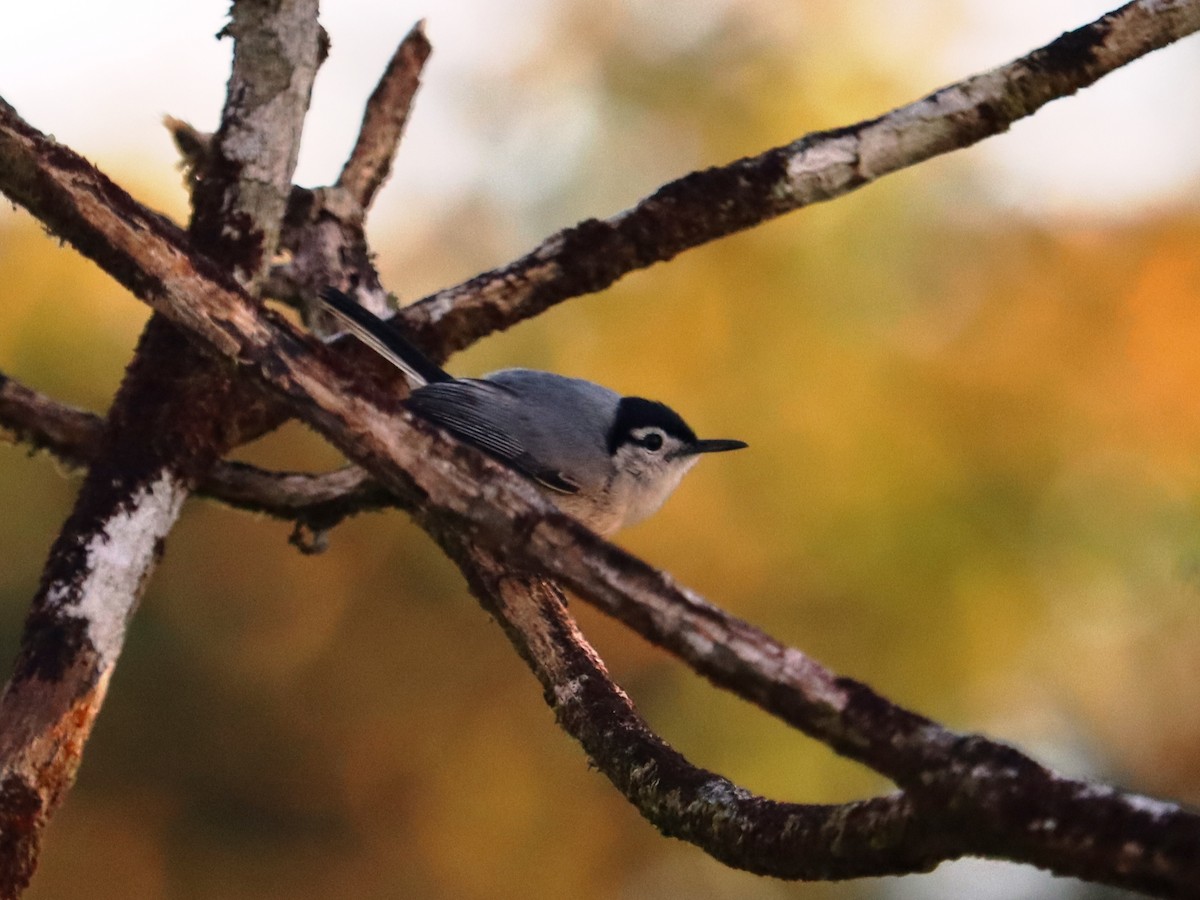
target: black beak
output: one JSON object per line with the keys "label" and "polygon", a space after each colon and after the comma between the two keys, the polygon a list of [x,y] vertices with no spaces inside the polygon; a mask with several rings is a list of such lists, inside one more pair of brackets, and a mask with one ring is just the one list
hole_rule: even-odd
{"label": "black beak", "polygon": [[696,440],[681,451],[680,455],[693,455],[705,453],[723,452],[746,448],[748,444],[738,440],[715,439]]}

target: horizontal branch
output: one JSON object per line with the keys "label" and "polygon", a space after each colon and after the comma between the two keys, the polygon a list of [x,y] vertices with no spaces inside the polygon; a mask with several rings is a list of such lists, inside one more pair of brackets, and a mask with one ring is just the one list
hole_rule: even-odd
{"label": "horizontal branch", "polygon": [[1113,71],[1200,28],[1200,4],[1192,0],[1137,0],[1008,64],[951,85],[879,117],[831,131],[812,133],[791,143],[721,167],[696,172],[665,185],[632,208],[605,220],[590,219],[552,236],[517,261],[435,293],[403,309],[398,315],[409,333],[448,356],[490,333],[507,328],[569,298],[603,290],[626,274],[668,260],[682,252],[815,203],[836,198],[898,170],[999,134],[1051,101],[1074,93]]}
{"label": "horizontal branch", "polygon": [[0,373],[0,430],[8,431],[16,441],[27,444],[34,450],[46,450],[71,469],[81,469],[94,459],[103,433],[103,420],[97,415],[59,402]]}
{"label": "horizontal branch", "polygon": [[[394,507],[395,499],[361,468],[352,465],[321,474],[265,470],[242,462],[216,461],[198,485],[195,493],[239,509],[301,523],[316,531],[328,530],[344,519],[359,513]],[[63,404],[0,373],[0,431],[8,431],[16,440],[49,453],[69,469],[80,470],[93,462],[100,448],[105,421],[98,415]]]}

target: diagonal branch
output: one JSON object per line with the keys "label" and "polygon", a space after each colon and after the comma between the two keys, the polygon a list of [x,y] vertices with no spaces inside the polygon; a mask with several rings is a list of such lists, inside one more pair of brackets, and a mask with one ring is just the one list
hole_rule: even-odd
{"label": "diagonal branch", "polygon": [[[401,138],[419,82],[420,71],[431,50],[419,21],[402,41],[372,94],[356,145],[339,181],[353,184],[313,190],[291,187],[280,242],[289,259],[273,264],[266,292],[301,307],[301,296],[310,296],[329,283],[355,283],[359,299],[382,316],[392,309],[375,271],[364,233],[364,213],[387,174]],[[196,493],[239,508],[297,522],[315,532],[325,531],[357,513],[395,506],[389,494],[356,466],[319,475],[265,471],[245,464],[217,461],[196,488]],[[70,467],[81,467],[95,458],[103,422],[99,417],[66,406],[0,375],[0,425],[6,425],[19,439],[49,451]],[[203,133],[181,120],[166,116],[165,123],[181,152],[191,189],[199,188],[203,171],[214,164],[212,134]],[[255,406],[239,430],[244,441],[277,427],[287,416],[280,410]],[[393,377],[392,369],[352,340],[336,342],[356,357],[359,367],[384,381]]]}
{"label": "diagonal branch", "polygon": [[550,237],[520,259],[429,296],[400,311],[400,321],[419,341],[448,355],[495,331],[503,330],[566,299],[603,290],[628,273],[670,259],[684,251],[801,208],[844,195],[883,176],[1003,132],[1050,101],[1073,94],[1119,68],[1200,28],[1200,5],[1194,0],[1136,0],[1006,65],[959,82],[877,118],[827,132],[820,132],[724,166],[693,173],[663,186],[630,209],[604,220],[590,219]]}
{"label": "diagonal branch", "polygon": [[812,659],[719,610],[659,572],[605,542],[549,505],[525,480],[397,407],[396,397],[361,384],[330,350],[280,317],[253,305],[236,285],[209,277],[213,268],[157,218],[140,210],[116,187],[11,114],[0,110],[0,159],[10,159],[59,201],[37,211],[51,229],[79,245],[159,311],[190,331],[209,351],[233,361],[244,373],[265,384],[298,415],[381,481],[435,538],[469,540],[508,562],[551,574],[641,634],[680,656],[699,672],[840,751],[897,780],[921,808],[945,809],[961,835],[965,852],[1037,863],[1060,873],[1175,896],[1186,896],[1200,880],[1200,817],[1177,806],[1062,777],[1010,748],[976,736],[959,735],[885,700],[864,685],[835,675]]}
{"label": "diagonal branch", "polygon": [[[289,258],[272,266],[267,292],[302,307],[302,296],[310,296],[329,283],[356,284],[359,300],[382,316],[390,313],[391,305],[375,271],[363,230],[365,212],[388,173],[404,129],[419,82],[420,71],[431,50],[421,22],[417,22],[401,42],[371,96],[355,147],[336,186],[312,190],[292,186],[279,242]],[[319,533],[352,515],[395,505],[388,494],[356,466],[320,475],[264,471],[250,465],[218,461],[197,487],[197,493],[236,507],[298,522]],[[63,406],[0,375],[0,423],[8,426],[20,440],[50,451],[70,467],[81,467],[92,460],[100,440],[101,418]],[[192,190],[199,188],[204,171],[214,165],[213,134],[202,133],[185,122],[167,116],[164,123],[179,146]],[[253,416],[240,423],[242,439],[249,440],[277,426],[287,416],[280,410],[255,407]],[[392,370],[352,341],[341,341],[365,372],[377,371],[381,380],[393,377]]]}
{"label": "diagonal branch", "polygon": [[[238,439],[240,427],[260,417],[249,391],[231,381],[229,366],[205,356],[167,317],[151,317],[107,419],[103,438],[69,517],[54,543],[24,629],[14,671],[0,702],[0,897],[16,897],[26,888],[37,864],[42,831],[72,782],[124,642],[126,626],[163,551],[164,542],[194,484]],[[206,251],[210,271],[230,272],[256,292],[275,250],[317,62],[317,0],[236,0],[229,29],[235,38],[233,70],[222,120],[206,169],[199,175],[189,238]],[[65,201],[61,190],[20,165],[8,174],[48,207]]]}
{"label": "diagonal branch", "polygon": [[[458,563],[476,595],[498,621],[537,676],[560,723],[583,746],[593,764],[664,834],[688,840],[730,865],[783,878],[830,879],[923,871],[955,855],[950,828],[939,829],[902,794],[839,806],[781,803],[753,795],[711,772],[695,767],[650,730],[576,627],[557,588],[546,580],[514,574],[494,556],[456,541],[443,546]],[[267,472],[237,463],[218,462],[198,489],[240,508],[315,521],[334,503],[357,498],[394,506],[393,499],[356,466],[319,476]],[[100,417],[63,405],[0,375],[0,421],[24,441],[77,468],[92,460],[104,426]]]}
{"label": "diagonal branch", "polygon": [[[606,544],[554,510],[513,474],[397,410],[394,397],[368,389],[326,349],[276,316],[257,308],[179,235],[72,154],[44,138],[3,107],[0,118],[0,186],[173,321],[193,331],[211,353],[227,358],[267,385],[295,411],[383,481],[436,537],[471,541],[501,559],[552,573],[641,633],[671,649],[705,675],[898,781],[924,813],[940,809],[956,827],[961,851],[1034,862],[1060,872],[1173,896],[1189,896],[1200,879],[1200,817],[1167,804],[1060,777],[1010,748],[977,737],[958,735],[884,700],[864,686],[834,675],[811,659],[721,612],[661,574]],[[1158,3],[1170,17],[1187,8],[1196,18],[1196,4]],[[28,798],[7,792],[10,801]]]}
{"label": "diagonal branch", "polygon": [[762,874],[791,879],[833,879],[924,871],[963,852],[949,823],[926,814],[903,793],[842,805],[783,803],[757,796],[713,773],[694,766],[649,729],[626,694],[611,679],[602,661],[584,638],[567,612],[563,595],[553,584],[538,577],[514,573],[494,555],[443,535],[442,547],[462,570],[475,595],[499,623],[540,682],[560,725],[582,745],[590,760],[641,813],[664,834],[688,840],[729,865]]}

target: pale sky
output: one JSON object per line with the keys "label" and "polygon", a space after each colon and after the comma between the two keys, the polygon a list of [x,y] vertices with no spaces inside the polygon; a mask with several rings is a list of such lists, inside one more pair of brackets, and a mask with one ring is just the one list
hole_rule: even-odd
{"label": "pale sky", "polygon": [[[229,0],[64,2],[10,4],[0,38],[0,94],[30,121],[108,169],[128,172],[131,158],[169,173],[176,160],[159,120],[165,112],[210,128],[218,116],[228,70],[229,42],[210,39],[224,24]],[[553,1],[429,0],[332,0],[323,5],[322,20],[333,39],[333,53],[319,76],[296,181],[302,184],[326,183],[335,175],[357,129],[363,101],[401,36],[422,16],[436,48],[395,177],[410,195],[449,198],[469,183],[489,177],[483,137],[473,129],[464,98],[481,93],[534,43]],[[1193,37],[1136,63],[1075,98],[1052,105],[1002,139],[987,141],[981,151],[998,176],[989,185],[1003,202],[1031,213],[1129,214],[1148,204],[1188,203],[1200,177],[1200,103],[1194,102],[1200,74],[1200,39]],[[907,58],[922,28],[943,27],[947,8],[936,0],[881,4],[870,14],[895,18],[866,38],[885,65],[935,73],[926,90],[1002,63],[1120,4],[1115,0],[1024,0],[1012,3],[966,0],[954,18],[957,37],[940,60]],[[693,28],[707,10],[737,8],[744,0],[658,0],[655,15]],[[548,154],[556,134],[553,115],[534,112],[523,128],[545,129]],[[509,164],[527,166],[534,175],[550,163],[537,157],[536,150]],[[633,1],[605,8],[629,11],[633,29],[647,4]],[[794,21],[804,7],[793,0],[779,0],[779,15]],[[771,0],[757,0],[759,10],[772,8]],[[747,145],[746,155],[766,149]],[[894,98],[897,105],[916,95]]]}

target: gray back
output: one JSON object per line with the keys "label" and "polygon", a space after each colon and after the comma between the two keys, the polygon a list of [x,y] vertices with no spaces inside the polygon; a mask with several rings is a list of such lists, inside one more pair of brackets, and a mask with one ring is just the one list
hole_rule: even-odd
{"label": "gray back", "polygon": [[407,404],[413,411],[514,468],[556,490],[571,493],[581,488],[586,492],[601,489],[610,476],[608,432],[615,418],[620,396],[613,391],[587,381],[529,369],[505,369],[479,379],[464,379],[430,384],[413,392]]}

